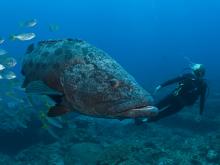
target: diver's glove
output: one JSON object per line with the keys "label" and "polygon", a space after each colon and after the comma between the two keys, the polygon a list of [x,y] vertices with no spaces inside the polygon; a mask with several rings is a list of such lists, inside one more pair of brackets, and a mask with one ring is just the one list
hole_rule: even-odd
{"label": "diver's glove", "polygon": [[162,89],[162,86],[160,85],[156,87],[154,93],[155,94]]}

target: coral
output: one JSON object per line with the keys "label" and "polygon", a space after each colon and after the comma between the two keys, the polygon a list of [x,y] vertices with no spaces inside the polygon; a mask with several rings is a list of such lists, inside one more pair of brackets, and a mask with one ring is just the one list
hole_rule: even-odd
{"label": "coral", "polygon": [[2,164],[7,165],[11,165],[15,164],[15,162],[13,158],[7,155],[1,154],[0,155],[0,164],[4,165]]}
{"label": "coral", "polygon": [[28,165],[64,165],[80,164],[85,165],[89,164],[94,165],[140,165],[144,164],[149,165],[190,165],[194,164],[203,165],[216,165],[220,164],[220,147],[219,143],[220,135],[219,131],[207,132],[207,134],[193,132],[192,130],[181,127],[172,127],[165,122],[153,124],[134,125],[131,120],[122,121],[91,118],[78,115],[68,115],[67,117],[51,119],[44,118],[43,122],[53,127],[52,132],[59,136],[57,138],[51,141],[52,137],[45,134],[47,130],[41,128],[37,134],[44,140],[49,140],[49,143],[41,143],[42,140],[29,145],[22,149],[12,157],[7,155],[0,155],[0,164],[19,165],[27,164]]}
{"label": "coral", "polygon": [[208,150],[207,156],[206,156],[208,160],[212,161],[217,159],[219,155],[217,151],[213,150],[209,149],[211,150]]}
{"label": "coral", "polygon": [[160,165],[173,165],[174,163],[175,162],[171,159],[165,158],[163,157],[159,159],[157,164]]}
{"label": "coral", "polygon": [[78,164],[85,164],[95,165],[98,159],[99,154],[102,153],[102,147],[99,145],[94,143],[90,143],[86,142],[88,143],[81,143],[73,144],[69,147],[68,151],[65,155],[65,164],[72,164],[76,162],[81,162]]}
{"label": "coral", "polygon": [[37,144],[37,145],[32,146],[22,151],[16,155],[15,159],[17,163],[24,164],[37,165],[38,164],[45,165],[47,164],[47,160],[48,154],[46,146],[45,146],[41,144]]}
{"label": "coral", "polygon": [[153,148],[155,147],[154,145],[152,149],[152,146],[145,145],[141,142],[137,141],[132,141],[128,142],[123,142],[112,145],[109,147],[105,148],[99,158],[98,164],[102,165],[121,164],[125,164],[131,162],[135,162],[138,164],[155,164],[160,157],[165,155],[167,154],[157,148]]}
{"label": "coral", "polygon": [[3,103],[1,103],[0,108],[0,118],[1,120],[0,125],[0,129],[5,131],[8,132],[18,131],[18,129],[26,129],[28,124],[33,118],[32,119],[34,112],[33,114],[33,109],[29,108],[28,110],[24,102],[14,101],[10,101],[12,102],[7,102],[7,104]]}
{"label": "coral", "polygon": [[62,154],[61,146],[60,143],[57,142],[51,145],[47,148],[48,156],[47,165],[64,165],[64,160]]}

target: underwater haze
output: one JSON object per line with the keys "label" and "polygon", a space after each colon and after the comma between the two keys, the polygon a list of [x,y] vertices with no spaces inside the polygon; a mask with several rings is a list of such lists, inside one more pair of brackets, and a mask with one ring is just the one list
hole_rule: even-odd
{"label": "underwater haze", "polygon": [[[220,71],[220,1],[216,0],[209,1],[205,0],[92,0],[18,0],[0,0],[0,22],[0,92],[0,164],[9,165],[115,165],[198,165],[220,165],[220,160]],[[155,87],[165,81],[190,71],[190,63],[204,64],[206,71],[206,79],[208,86],[205,109],[202,117],[198,119],[199,111],[199,103],[185,108],[180,112],[158,122],[137,124],[133,119],[122,120],[98,118],[75,113],[69,113],[59,117],[51,118],[46,115],[48,110],[55,103],[49,97],[26,94],[22,86],[25,77],[21,74],[22,62],[29,45],[48,40],[52,41],[70,38],[83,40],[106,52],[114,59],[147,91],[152,95],[156,101],[168,93],[171,88],[163,90],[157,95],[153,94]],[[13,62],[7,62],[10,58]]]}

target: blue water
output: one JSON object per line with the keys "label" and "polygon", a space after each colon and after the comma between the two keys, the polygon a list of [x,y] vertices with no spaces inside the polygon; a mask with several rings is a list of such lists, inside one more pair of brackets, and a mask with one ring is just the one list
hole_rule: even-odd
{"label": "blue water", "polygon": [[[37,36],[34,40],[23,42],[6,40],[0,47],[8,51],[10,55],[18,59],[19,63],[15,70],[20,79],[20,63],[19,59],[23,56],[28,45],[43,40],[52,39],[75,38],[83,39],[107,52],[123,66],[128,72],[132,74],[139,83],[147,90],[152,92],[155,86],[167,79],[171,78],[183,73],[189,64],[184,57],[189,57],[194,63],[202,63],[206,68],[208,81],[211,93],[211,96],[220,92],[219,84],[220,80],[219,64],[220,58],[220,2],[217,0],[208,1],[204,0],[123,0],[57,0],[2,0],[0,3],[1,8],[0,13],[0,37],[6,38],[12,34],[24,32],[35,32]],[[35,28],[19,28],[19,22],[35,18],[39,21]],[[48,28],[49,24],[55,24],[60,26],[59,30],[55,32],[50,32]],[[208,109],[204,114],[209,114]]]}
{"label": "blue water", "polygon": [[[219,9],[220,5],[218,1],[214,0],[210,2],[206,1],[195,1],[183,0],[179,1],[171,0],[166,1],[156,0],[151,0],[147,1],[142,0],[134,1],[135,0],[119,1],[114,0],[108,1],[97,0],[95,1],[84,0],[78,1],[64,0],[61,2],[57,0],[53,1],[48,0],[44,1],[39,0],[37,1],[19,0],[21,1],[9,1],[1,2],[1,9],[0,13],[1,19],[1,35],[6,36],[20,32],[33,31],[37,33],[36,41],[51,38],[64,38],[68,37],[84,39],[105,50],[115,58],[130,72],[140,81],[144,84],[148,82],[152,83],[164,79],[168,76],[181,72],[187,64],[183,57],[187,56],[196,62],[203,63],[207,68],[207,72],[211,79],[216,80],[219,75],[216,69],[218,65],[219,42],[220,14]],[[13,55],[22,55],[27,44],[28,43],[10,42],[5,45]],[[32,30],[19,29],[18,23],[35,17],[39,22],[38,26]],[[58,24],[60,28],[59,32],[53,33],[48,32],[48,24]]]}

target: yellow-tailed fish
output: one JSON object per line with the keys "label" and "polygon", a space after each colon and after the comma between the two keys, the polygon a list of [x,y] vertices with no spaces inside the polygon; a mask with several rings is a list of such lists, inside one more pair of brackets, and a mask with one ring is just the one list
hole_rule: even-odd
{"label": "yellow-tailed fish", "polygon": [[6,50],[2,49],[0,49],[0,56],[2,56],[8,54],[8,52]]}
{"label": "yellow-tailed fish", "polygon": [[23,27],[31,28],[36,26],[37,24],[37,19],[33,19],[20,23],[20,26]]}
{"label": "yellow-tailed fish", "polygon": [[0,65],[0,71],[4,70],[5,68],[5,66],[1,64]]}
{"label": "yellow-tailed fish", "polygon": [[21,34],[15,35],[11,35],[10,39],[13,40],[27,41],[30,40],[34,39],[36,36],[36,34],[34,33],[23,33]]}
{"label": "yellow-tailed fish", "polygon": [[15,79],[16,78],[16,74],[14,72],[10,71],[6,71],[2,73],[3,78],[9,80]]}
{"label": "yellow-tailed fish", "polygon": [[58,31],[60,29],[59,25],[54,24],[50,24],[49,27],[49,31],[52,32]]}
{"label": "yellow-tailed fish", "polygon": [[6,68],[11,68],[16,66],[17,62],[17,60],[15,58],[11,57],[7,57],[7,58],[3,60],[3,63]]}
{"label": "yellow-tailed fish", "polygon": [[0,37],[0,44],[3,44],[5,40],[4,39]]}

